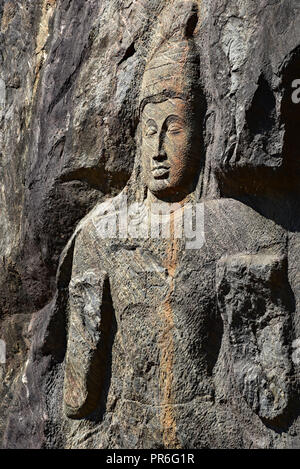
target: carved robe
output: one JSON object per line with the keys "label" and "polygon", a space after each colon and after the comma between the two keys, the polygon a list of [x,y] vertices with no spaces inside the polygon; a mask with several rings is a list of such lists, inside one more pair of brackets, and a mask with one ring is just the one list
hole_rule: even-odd
{"label": "carved robe", "polygon": [[[205,202],[204,218],[205,242],[200,249],[186,249],[185,239],[139,239],[99,238],[98,226],[101,206],[95,209],[84,221],[76,232],[71,281],[69,285],[69,321],[64,393],[65,409],[68,416],[77,419],[92,415],[102,436],[102,447],[127,448],[175,448],[212,447],[214,439],[227,441],[225,436],[235,434],[237,443],[243,438],[237,420],[235,428],[226,426],[226,414],[232,409],[247,408],[263,419],[271,420],[284,414],[288,408],[290,389],[288,376],[293,372],[287,339],[291,324],[292,294],[289,287],[285,248],[286,236],[284,230],[241,203],[231,199]],[[236,390],[236,402],[228,401],[227,389],[234,386]]]}

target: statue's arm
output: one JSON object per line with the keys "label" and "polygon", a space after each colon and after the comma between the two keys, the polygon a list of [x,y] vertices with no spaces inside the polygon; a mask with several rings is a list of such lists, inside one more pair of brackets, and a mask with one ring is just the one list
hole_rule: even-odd
{"label": "statue's arm", "polygon": [[88,237],[78,236],[75,244],[73,260],[72,276],[69,286],[69,309],[68,336],[65,371],[64,390],[64,408],[67,416],[71,418],[81,418],[88,415],[96,409],[100,402],[106,374],[107,354],[107,338],[109,331],[111,309],[107,307],[105,296],[108,283],[107,273],[99,267],[99,262],[93,246]]}
{"label": "statue's arm", "polygon": [[289,283],[286,257],[279,253],[270,254],[262,253],[253,254],[239,254],[231,256],[224,256],[219,262],[217,268],[217,280],[218,302],[224,325],[224,336],[226,340],[232,369],[235,382],[242,395],[253,410],[261,417],[270,420],[277,419],[288,412],[291,394],[291,383],[290,376],[292,369],[289,351],[289,340],[292,330],[291,317],[293,304],[292,299],[292,293]]}

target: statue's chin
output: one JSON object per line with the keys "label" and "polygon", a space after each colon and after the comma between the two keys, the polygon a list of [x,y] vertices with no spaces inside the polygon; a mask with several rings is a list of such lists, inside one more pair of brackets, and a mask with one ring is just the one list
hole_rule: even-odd
{"label": "statue's chin", "polygon": [[176,186],[171,184],[166,180],[157,180],[148,185],[149,191],[158,199],[164,202],[178,202],[185,198],[187,194],[185,190],[181,187]]}
{"label": "statue's chin", "polygon": [[152,180],[148,186],[149,190],[155,195],[157,196],[166,192],[170,191],[171,187],[171,186],[168,180],[166,179],[159,179],[155,180]]}

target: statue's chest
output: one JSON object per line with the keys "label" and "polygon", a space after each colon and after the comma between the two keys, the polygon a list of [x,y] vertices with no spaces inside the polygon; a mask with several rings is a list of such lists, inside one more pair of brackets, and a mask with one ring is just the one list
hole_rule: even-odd
{"label": "statue's chest", "polygon": [[210,263],[201,252],[188,253],[174,249],[174,252],[168,251],[171,247],[166,244],[165,249],[144,249],[120,250],[115,252],[112,270],[109,274],[113,304],[117,321],[119,342],[126,357],[123,367],[130,365],[132,373],[127,380],[125,396],[129,399],[150,403],[157,402],[160,406],[164,395],[171,393],[164,383],[169,383],[172,389],[174,402],[187,402],[194,398],[194,394],[200,393],[201,383],[207,383],[204,379],[210,364],[212,354],[211,349],[210,331],[217,330],[213,321],[215,314],[214,263]]}
{"label": "statue's chest", "polygon": [[186,252],[178,245],[167,243],[163,245],[156,244],[152,249],[141,247],[117,250],[114,254],[111,266],[113,270],[109,273],[113,303],[117,315],[120,319],[125,318],[137,309],[145,311],[149,309],[153,312],[165,308],[166,304],[174,309],[174,314],[181,314],[180,310],[187,309],[201,315],[202,306],[214,296],[214,266],[201,251]]}

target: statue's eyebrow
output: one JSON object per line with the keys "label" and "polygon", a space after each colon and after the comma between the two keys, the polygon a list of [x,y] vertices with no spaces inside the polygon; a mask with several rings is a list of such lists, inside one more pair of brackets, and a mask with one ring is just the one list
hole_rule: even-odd
{"label": "statue's eyebrow", "polygon": [[153,126],[157,127],[157,126],[156,122],[152,119],[148,119],[146,123],[144,124],[147,126]]}
{"label": "statue's eyebrow", "polygon": [[171,115],[167,117],[164,123],[164,126],[168,127],[167,126],[174,122],[175,123],[179,123],[184,124],[184,119],[181,117],[177,115]]}

